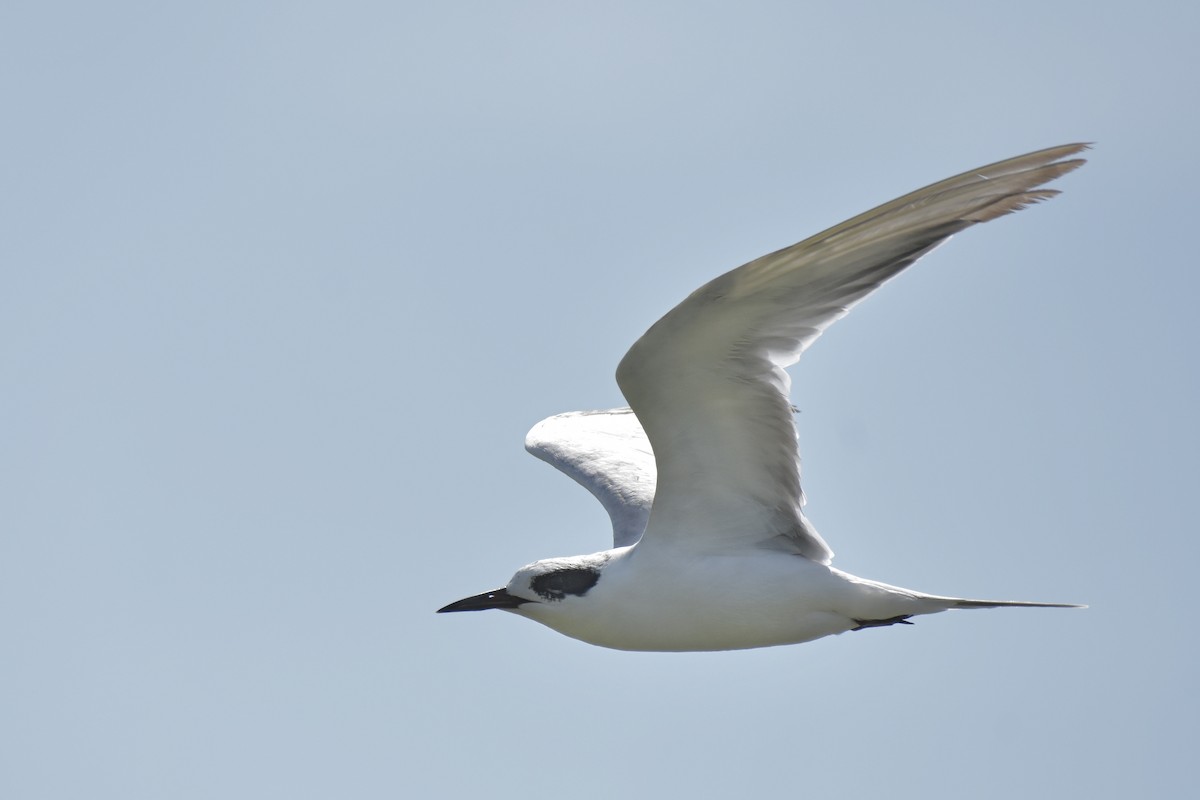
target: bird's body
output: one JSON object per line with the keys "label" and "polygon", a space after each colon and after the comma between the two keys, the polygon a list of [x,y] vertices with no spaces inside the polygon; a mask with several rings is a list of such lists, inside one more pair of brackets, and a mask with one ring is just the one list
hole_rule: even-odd
{"label": "bird's body", "polygon": [[893,201],[799,243],[756,260],[705,284],[652,326],[621,361],[616,378],[632,408],[566,413],[542,421],[528,434],[526,449],[567,473],[595,494],[612,516],[615,548],[590,555],[538,561],[517,572],[505,588],[452,603],[441,612],[505,608],[574,638],[614,649],[672,651],[741,649],[803,642],[851,630],[902,623],[910,617],[956,608],[1063,605],[940,597],[859,578],[829,566],[833,553],[805,515],[788,374],[784,371],[829,326],[865,296],[956,232],[1057,194],[1038,187],[1084,163],[1067,157],[1086,147],[1067,144],[967,172]]}
{"label": "bird's body", "polygon": [[632,546],[560,561],[561,566],[574,569],[584,564],[599,566],[601,579],[583,596],[566,595],[559,601],[523,604],[519,612],[570,637],[614,649],[650,651],[697,651],[739,649],[798,643],[854,629],[869,620],[879,621],[945,610],[952,603],[857,578],[803,557],[766,550],[706,554],[700,557],[674,558],[670,553]]}

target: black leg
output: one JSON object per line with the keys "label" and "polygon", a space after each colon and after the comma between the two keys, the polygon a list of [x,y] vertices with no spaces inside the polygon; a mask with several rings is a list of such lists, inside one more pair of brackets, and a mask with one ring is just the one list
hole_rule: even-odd
{"label": "black leg", "polygon": [[891,618],[878,620],[854,620],[858,625],[850,630],[860,630],[873,627],[881,627],[899,624],[912,625],[908,620],[911,615],[902,615]]}

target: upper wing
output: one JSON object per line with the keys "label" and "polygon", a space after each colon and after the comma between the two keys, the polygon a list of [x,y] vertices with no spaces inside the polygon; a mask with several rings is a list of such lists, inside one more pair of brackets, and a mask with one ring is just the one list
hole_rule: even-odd
{"label": "upper wing", "polygon": [[658,484],[646,542],[669,542],[675,547],[722,549],[757,542],[786,547],[825,564],[833,553],[803,515],[799,457],[789,399],[790,379],[784,370],[829,326],[872,291],[958,231],[1052,197],[1058,191],[1036,188],[1084,164],[1083,159],[1063,160],[1088,146],[1073,144],[1040,151],[979,168],[898,198],[797,244],[752,261],[702,286],[656,323],[634,344],[617,368],[617,381],[648,435],[657,456]]}
{"label": "upper wing", "polygon": [[571,412],[550,417],[536,424],[526,436],[525,447],[529,452],[564,472],[595,495],[609,513],[613,526],[614,548],[636,543],[645,529],[655,495],[656,469],[654,454],[638,419],[628,407],[599,411]]}

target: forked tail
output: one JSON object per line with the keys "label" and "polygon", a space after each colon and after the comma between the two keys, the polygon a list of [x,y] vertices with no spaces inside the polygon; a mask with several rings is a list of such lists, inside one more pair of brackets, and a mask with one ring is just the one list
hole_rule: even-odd
{"label": "forked tail", "polygon": [[1017,601],[1001,601],[955,598],[945,598],[949,603],[949,608],[986,608],[1009,607],[1073,608],[1087,608],[1087,605],[1075,604]]}

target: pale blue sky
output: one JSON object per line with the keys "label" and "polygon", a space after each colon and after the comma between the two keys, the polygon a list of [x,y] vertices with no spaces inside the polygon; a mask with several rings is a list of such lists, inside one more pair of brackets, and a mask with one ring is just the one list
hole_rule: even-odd
{"label": "pale blue sky", "polygon": [[[1003,3],[149,3],[8,2],[0,10],[0,635],[0,795],[8,800],[252,798],[872,796],[903,798],[1179,797],[1194,791],[1198,662],[1191,580],[1200,549],[1189,508],[1197,482],[1197,273],[1191,240],[1200,174],[1195,4]],[[1099,143],[1056,201],[965,233],[871,298],[817,344],[793,372],[811,516],[847,571],[929,592],[1091,603],[1090,610],[959,612],[789,648],[722,654],[627,654],[590,647],[502,613],[434,616],[443,603],[500,585],[527,561],[606,548],[608,521],[592,498],[521,450],[525,429],[548,413],[621,404],[611,373],[623,352],[662,312],[714,275],[920,185],[1021,152],[1080,139]]]}

